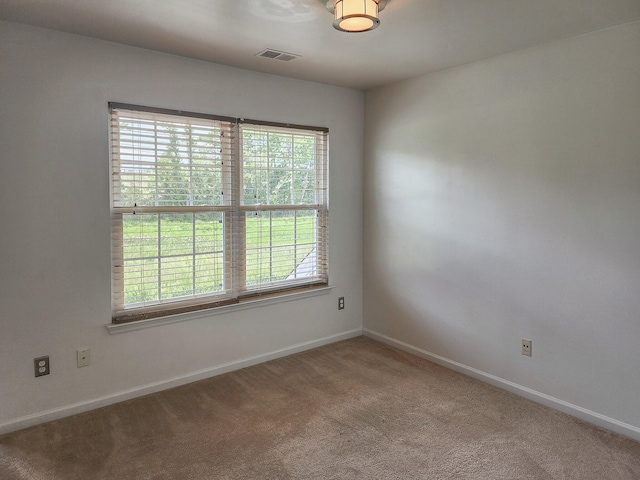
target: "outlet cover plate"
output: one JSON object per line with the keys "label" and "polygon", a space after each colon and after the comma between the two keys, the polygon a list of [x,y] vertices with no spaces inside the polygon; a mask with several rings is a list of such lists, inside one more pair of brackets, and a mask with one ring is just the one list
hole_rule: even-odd
{"label": "outlet cover plate", "polygon": [[34,358],[34,369],[35,377],[38,377],[50,374],[50,365],[49,356],[43,356]]}
{"label": "outlet cover plate", "polygon": [[77,353],[77,367],[79,368],[87,366],[91,365],[90,364],[90,349],[84,349],[82,350],[78,350]]}
{"label": "outlet cover plate", "polygon": [[521,345],[522,355],[528,356],[531,357],[532,355],[532,340],[523,338],[522,340],[521,338]]}

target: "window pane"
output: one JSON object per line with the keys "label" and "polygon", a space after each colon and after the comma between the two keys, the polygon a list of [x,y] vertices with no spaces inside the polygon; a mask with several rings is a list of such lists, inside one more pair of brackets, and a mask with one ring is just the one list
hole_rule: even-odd
{"label": "window pane", "polygon": [[213,126],[194,125],[121,116],[119,120],[119,140],[117,144],[120,166],[117,179],[114,186],[120,199],[117,205],[128,206],[187,206],[220,205],[222,201],[223,136],[221,128]]}
{"label": "window pane", "polygon": [[293,174],[294,176],[293,184],[294,188],[293,193],[293,204],[299,204],[303,203],[310,204],[316,204],[315,193],[315,188],[316,178],[315,169],[310,170],[294,170]]}
{"label": "window pane", "polygon": [[276,169],[291,169],[293,157],[293,148],[294,136],[289,134],[273,133],[269,135],[270,167]]}
{"label": "window pane", "polygon": [[270,205],[315,204],[316,172],[316,141],[314,136],[296,133],[272,132],[245,127],[242,131],[243,153],[243,200],[245,205],[254,205],[259,204]]}
{"label": "window pane", "polygon": [[194,294],[198,295],[213,292],[218,292],[223,290],[224,243],[223,216],[222,214],[199,213],[195,215],[195,229],[196,233],[195,248],[196,257],[195,264],[195,289]]}
{"label": "window pane", "polygon": [[159,299],[158,287],[158,282],[157,259],[134,258],[136,259],[125,259],[124,264],[125,300],[125,304],[133,304],[143,302],[155,301]]}
{"label": "window pane", "polygon": [[123,244],[125,304],[153,301],[158,299],[157,261],[158,253],[158,215],[123,215]]}
{"label": "window pane", "polygon": [[223,290],[223,252],[218,252],[209,254],[200,254],[196,257],[195,272],[195,289],[194,294],[199,295],[214,292],[218,292]]}
{"label": "window pane", "polygon": [[273,282],[313,276],[317,274],[317,265],[315,253],[317,216],[314,210],[298,211],[247,212],[246,218],[247,270],[246,285],[251,286]]}
{"label": "window pane", "polygon": [[147,214],[123,215],[123,247],[125,304],[175,299],[188,296],[219,292],[223,290],[224,243],[223,214],[219,212],[208,213],[168,214]]}

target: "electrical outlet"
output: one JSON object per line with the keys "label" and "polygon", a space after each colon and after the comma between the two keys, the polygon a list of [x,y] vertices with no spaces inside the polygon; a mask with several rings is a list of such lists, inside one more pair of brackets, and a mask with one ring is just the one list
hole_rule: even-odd
{"label": "electrical outlet", "polygon": [[531,357],[532,355],[532,340],[523,338],[522,340],[521,338],[521,345],[522,355],[528,356]]}
{"label": "electrical outlet", "polygon": [[344,297],[339,297],[338,300],[338,310],[343,310],[345,307],[345,302]]}
{"label": "electrical outlet", "polygon": [[42,356],[34,359],[34,369],[35,377],[43,376],[50,374],[50,365],[49,356]]}
{"label": "electrical outlet", "polygon": [[88,366],[90,365],[90,349],[85,349],[81,350],[77,350],[77,366],[78,368]]}

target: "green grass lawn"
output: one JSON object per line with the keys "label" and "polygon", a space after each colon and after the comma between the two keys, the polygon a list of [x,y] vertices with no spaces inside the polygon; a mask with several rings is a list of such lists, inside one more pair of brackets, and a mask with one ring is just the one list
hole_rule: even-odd
{"label": "green grass lawn", "polygon": [[[223,282],[225,267],[223,214],[218,211],[209,213],[124,215],[123,220],[125,305],[141,302],[163,300],[186,296],[219,292],[224,289]],[[254,212],[247,213],[246,224],[246,253],[240,256],[246,265],[246,285],[257,285],[286,279],[314,248],[316,240],[316,212],[312,210],[273,213],[261,212],[256,216]]]}

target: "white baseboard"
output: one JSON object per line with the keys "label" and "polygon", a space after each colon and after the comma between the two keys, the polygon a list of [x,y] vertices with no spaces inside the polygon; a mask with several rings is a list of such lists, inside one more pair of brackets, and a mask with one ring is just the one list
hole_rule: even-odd
{"label": "white baseboard", "polygon": [[523,386],[446,358],[368,329],[364,328],[363,335],[395,347],[448,368],[538,403],[549,407],[603,428],[640,441],[640,428],[617,420]]}
{"label": "white baseboard", "polygon": [[77,403],[25,416],[0,424],[0,434],[3,434],[77,414],[131,399],[215,376],[300,352],[362,335],[362,329],[355,329],[349,331],[310,341],[297,344],[271,352],[234,361],[165,380],[122,391],[92,400]]}

